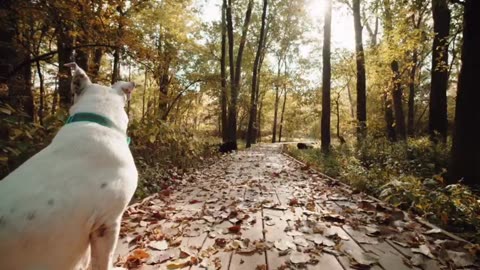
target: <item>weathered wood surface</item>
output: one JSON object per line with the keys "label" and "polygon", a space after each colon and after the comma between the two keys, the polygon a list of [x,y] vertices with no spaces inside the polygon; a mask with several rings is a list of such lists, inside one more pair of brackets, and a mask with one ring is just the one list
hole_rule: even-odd
{"label": "weathered wood surface", "polygon": [[178,185],[131,206],[126,213],[122,222],[122,233],[115,253],[116,265],[128,269],[230,269],[234,270],[291,269],[390,269],[394,270],[413,269],[452,269],[462,267],[466,269],[477,269],[473,258],[465,249],[466,244],[436,232],[389,206],[361,194],[355,194],[342,184],[323,176],[282,154],[278,145],[261,145],[252,149],[223,157],[215,164],[178,180]]}

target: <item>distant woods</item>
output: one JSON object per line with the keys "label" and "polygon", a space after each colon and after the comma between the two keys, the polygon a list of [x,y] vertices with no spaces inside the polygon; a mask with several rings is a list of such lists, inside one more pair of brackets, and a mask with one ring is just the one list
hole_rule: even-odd
{"label": "distant woods", "polygon": [[[325,155],[344,143],[357,147],[369,140],[384,139],[392,143],[407,144],[413,139],[425,136],[434,144],[452,148],[451,165],[448,169],[449,181],[475,184],[480,178],[480,150],[476,141],[479,135],[475,125],[480,119],[476,104],[479,96],[473,76],[479,73],[479,16],[474,13],[480,10],[478,0],[395,1],[391,0],[212,0],[208,1],[182,0],[147,1],[143,0],[41,1],[21,0],[3,0],[0,4],[0,138],[7,152],[0,155],[0,162],[22,154],[28,147],[28,141],[58,129],[72,101],[70,90],[70,71],[62,65],[73,60],[85,69],[93,81],[109,85],[119,79],[137,81],[137,90],[129,108],[134,135],[151,142],[162,139],[161,128],[167,126],[219,137],[224,142],[236,143],[243,139],[248,148],[258,142],[279,142],[303,138],[320,139]],[[338,30],[338,24],[352,29],[351,34]],[[348,47],[338,45],[339,38],[351,43]]]}

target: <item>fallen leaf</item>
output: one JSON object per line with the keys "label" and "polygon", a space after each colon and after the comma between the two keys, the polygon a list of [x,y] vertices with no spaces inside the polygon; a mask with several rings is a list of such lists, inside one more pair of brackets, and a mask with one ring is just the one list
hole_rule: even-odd
{"label": "fallen leaf", "polygon": [[424,233],[424,234],[428,235],[435,234],[442,234],[443,232],[442,230],[438,228],[434,228],[434,229],[429,230]]}
{"label": "fallen leaf", "polygon": [[428,246],[424,244],[425,245],[420,245],[419,248],[414,248],[410,249],[415,253],[419,253],[424,255],[432,259],[434,259],[434,257],[430,250]]}
{"label": "fallen leaf", "polygon": [[224,248],[226,245],[227,244],[227,240],[223,238],[218,238],[216,239],[215,240],[215,245],[221,248]]}
{"label": "fallen leaf", "polygon": [[331,247],[335,246],[335,242],[327,238],[322,235],[316,234],[312,235],[308,235],[306,238],[311,241],[318,245],[322,245],[324,246]]}
{"label": "fallen leaf", "polygon": [[241,226],[239,225],[234,225],[236,226],[232,226],[228,228],[228,231],[231,233],[239,233],[241,229]]}
{"label": "fallen leaf", "polygon": [[293,251],[290,255],[290,261],[295,264],[297,264],[306,263],[310,261],[310,257],[308,254],[301,252]]}
{"label": "fallen leaf", "polygon": [[210,216],[203,216],[203,219],[210,223],[215,223],[216,219],[214,217]]}
{"label": "fallen leaf", "polygon": [[268,270],[267,265],[263,264],[261,265],[257,265],[255,269],[256,270],[267,270],[267,268]]}
{"label": "fallen leaf", "polygon": [[167,269],[178,269],[186,267],[192,265],[191,258],[184,258],[186,259],[181,259],[177,260],[167,263]]}
{"label": "fallen leaf", "polygon": [[475,258],[470,254],[465,252],[459,252],[448,250],[447,251],[448,257],[449,257],[451,261],[455,264],[456,267],[461,268],[467,267],[474,266],[475,262]]}
{"label": "fallen leaf", "polygon": [[172,258],[171,254],[170,254],[166,252],[162,252],[162,253],[151,256],[147,262],[147,264],[151,264],[151,265],[164,263]]}
{"label": "fallen leaf", "polygon": [[270,226],[274,226],[276,223],[274,221],[270,220],[266,221],[265,220],[265,225]]}
{"label": "fallen leaf", "polygon": [[161,240],[163,241],[154,241],[149,243],[148,246],[149,247],[158,250],[163,251],[167,249],[168,249],[168,242],[165,240]]}
{"label": "fallen leaf", "polygon": [[192,200],[190,200],[189,203],[192,204],[200,203],[201,201],[194,199]]}
{"label": "fallen leaf", "polygon": [[298,231],[292,230],[293,231],[288,231],[287,234],[289,236],[303,236],[303,233]]}
{"label": "fallen leaf", "polygon": [[322,215],[322,219],[326,221],[333,222],[344,223],[346,218],[338,214],[329,213],[331,214],[326,214]]}
{"label": "fallen leaf", "polygon": [[296,245],[292,242],[288,240],[282,239],[283,240],[278,240],[274,242],[274,245],[278,250],[283,251],[290,249],[295,249],[296,247]]}
{"label": "fallen leaf", "polygon": [[304,247],[308,247],[309,245],[305,238],[301,237],[295,237],[294,239],[294,243],[297,245]]}
{"label": "fallen leaf", "polygon": [[297,198],[294,198],[290,199],[290,200],[288,205],[291,206],[299,206],[299,202]]}

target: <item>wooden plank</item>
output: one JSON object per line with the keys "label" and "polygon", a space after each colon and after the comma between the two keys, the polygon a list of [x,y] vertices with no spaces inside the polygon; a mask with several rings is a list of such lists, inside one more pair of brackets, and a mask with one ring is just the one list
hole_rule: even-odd
{"label": "wooden plank", "polygon": [[[249,215],[251,216],[249,224],[242,224],[241,239],[249,239],[250,243],[253,243],[255,241],[264,241],[262,212],[257,203],[255,199],[260,192],[257,185],[246,188],[244,201],[244,205],[250,209]],[[267,264],[265,252],[260,253],[256,252],[250,255],[246,255],[235,252],[232,256],[230,265],[230,269],[234,270],[241,269],[255,269],[259,266]]]}
{"label": "wooden plank", "polygon": [[[273,210],[267,209],[263,209],[264,218],[268,217],[268,221],[274,226],[265,226],[265,235],[266,241],[270,242],[275,243],[275,241],[286,240],[293,242],[293,237],[289,236],[285,233],[285,228],[289,226],[286,220],[282,219],[283,211]],[[280,252],[275,246],[271,249],[267,250],[267,262],[270,269],[277,269],[281,266],[286,264],[289,260],[287,255],[280,256]]]}
{"label": "wooden plank", "polygon": [[[375,238],[367,236],[366,234],[360,231],[354,229],[347,225],[344,225],[343,228],[365,251],[370,252],[378,256],[380,265],[385,269],[398,270],[406,270],[413,269],[404,263],[409,260],[391,246],[385,241],[381,241]],[[362,244],[363,241],[371,241],[372,244]]]}

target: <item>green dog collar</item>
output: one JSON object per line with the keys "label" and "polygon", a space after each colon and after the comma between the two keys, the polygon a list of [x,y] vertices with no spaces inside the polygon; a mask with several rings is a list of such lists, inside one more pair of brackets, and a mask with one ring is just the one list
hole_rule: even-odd
{"label": "green dog collar", "polygon": [[[114,124],[111,120],[104,116],[93,113],[77,113],[67,118],[66,125],[68,124],[76,122],[92,122],[107,127],[112,128],[122,133],[124,132]],[[131,141],[131,137],[127,137],[127,144],[130,145]]]}

